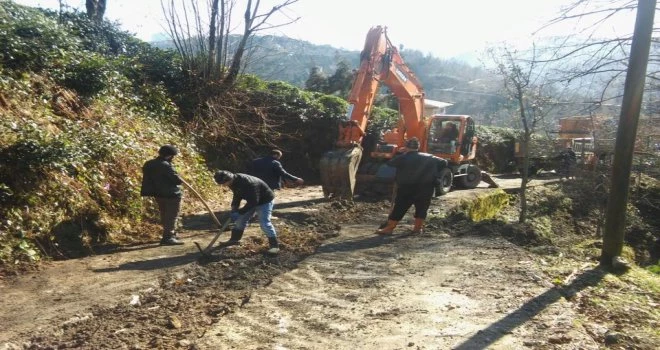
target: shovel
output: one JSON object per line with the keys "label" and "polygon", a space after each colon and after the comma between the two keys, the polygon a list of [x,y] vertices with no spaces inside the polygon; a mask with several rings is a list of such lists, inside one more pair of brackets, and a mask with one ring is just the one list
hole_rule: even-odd
{"label": "shovel", "polygon": [[198,242],[194,242],[199,251],[205,256],[207,256],[212,247],[219,237],[229,225],[231,222],[231,218],[227,218],[227,220],[222,225],[215,215],[213,211],[199,193],[188,183],[185,180],[181,179],[183,185],[187,188],[204,204],[213,220],[219,228],[219,231],[205,249],[202,249]]}

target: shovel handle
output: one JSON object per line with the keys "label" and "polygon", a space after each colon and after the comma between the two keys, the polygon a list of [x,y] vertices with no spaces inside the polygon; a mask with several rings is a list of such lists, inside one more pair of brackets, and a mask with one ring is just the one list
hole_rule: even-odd
{"label": "shovel handle", "polygon": [[223,226],[215,215],[213,211],[210,207],[198,192],[187,182],[183,179],[181,177],[181,180],[184,186],[188,188],[204,205],[207,209],[212,218],[217,225],[218,227],[222,228]]}

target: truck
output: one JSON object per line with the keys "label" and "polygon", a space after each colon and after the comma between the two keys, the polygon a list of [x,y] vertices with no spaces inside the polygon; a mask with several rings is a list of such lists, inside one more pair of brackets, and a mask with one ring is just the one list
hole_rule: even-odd
{"label": "truck", "polygon": [[[352,199],[356,189],[365,188],[372,184],[392,184],[396,170],[386,165],[386,161],[399,154],[408,139],[415,137],[420,141],[420,152],[426,152],[447,160],[450,165],[439,176],[439,184],[436,189],[436,194],[444,194],[457,184],[470,189],[476,187],[482,179],[482,171],[473,163],[477,148],[477,140],[474,121],[470,116],[438,114],[427,117],[423,116],[425,94],[420,82],[404,61],[396,47],[389,40],[385,26],[376,26],[369,29],[360,58],[360,64],[348,98],[349,106],[345,118],[339,123],[338,136],[334,149],[324,154],[320,161],[320,172],[323,191],[325,197]],[[387,86],[398,100],[400,116],[396,127],[383,133],[380,141],[372,152],[364,157],[362,144],[372,108],[381,84]]]}
{"label": "truck", "polygon": [[[536,138],[530,141],[529,163],[528,174],[533,175],[542,170],[557,171],[561,165],[558,156],[568,147],[572,148],[577,157],[577,165],[583,168],[592,168],[600,163],[608,162],[611,157],[614,147],[614,138],[596,138],[595,136],[604,131],[598,118],[583,116],[572,116],[559,119],[559,126],[556,138]],[[524,151],[521,141],[515,141],[514,154],[519,172],[523,172],[522,165]]]}

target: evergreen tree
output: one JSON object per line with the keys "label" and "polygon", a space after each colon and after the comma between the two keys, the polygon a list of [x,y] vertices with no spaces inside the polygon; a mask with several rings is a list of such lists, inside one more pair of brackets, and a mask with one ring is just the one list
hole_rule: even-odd
{"label": "evergreen tree", "polygon": [[327,76],[323,72],[321,67],[316,66],[311,69],[309,76],[305,83],[305,89],[310,91],[321,92],[325,93],[328,88],[328,80]]}
{"label": "evergreen tree", "polygon": [[348,64],[345,60],[341,60],[343,61],[338,62],[337,67],[333,75],[328,78],[328,86],[327,93],[337,95],[346,98],[351,88],[352,83],[353,75],[350,68]]}

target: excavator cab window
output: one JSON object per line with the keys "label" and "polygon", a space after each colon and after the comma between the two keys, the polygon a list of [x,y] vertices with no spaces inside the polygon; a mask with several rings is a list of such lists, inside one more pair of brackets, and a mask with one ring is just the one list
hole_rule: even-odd
{"label": "excavator cab window", "polygon": [[472,145],[472,139],[476,134],[474,121],[468,118],[467,123],[465,130],[465,134],[463,136],[461,146],[461,153],[463,156],[467,156],[470,154]]}
{"label": "excavator cab window", "polygon": [[440,153],[450,154],[455,152],[459,141],[459,122],[455,121],[438,119],[433,119],[429,129],[429,138],[428,151],[435,154]]}

